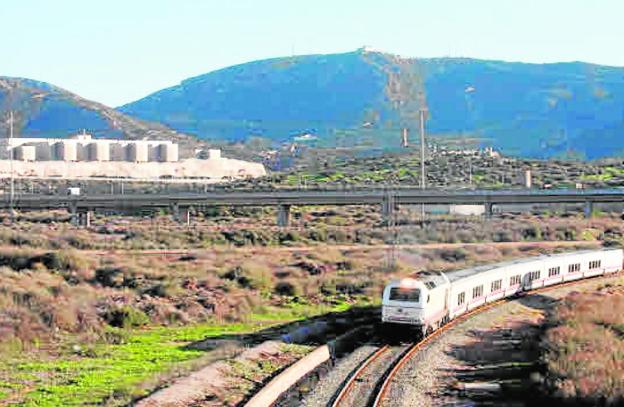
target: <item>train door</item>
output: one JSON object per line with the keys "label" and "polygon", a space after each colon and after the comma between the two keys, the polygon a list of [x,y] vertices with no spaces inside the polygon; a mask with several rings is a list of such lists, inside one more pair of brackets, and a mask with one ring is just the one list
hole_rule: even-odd
{"label": "train door", "polygon": [[450,293],[450,289],[446,287],[445,291],[444,300],[444,315],[441,321],[441,322],[440,326],[446,324],[449,320],[450,316],[449,299]]}
{"label": "train door", "polygon": [[522,290],[525,291],[530,290],[532,287],[532,272],[525,272],[522,278]]}

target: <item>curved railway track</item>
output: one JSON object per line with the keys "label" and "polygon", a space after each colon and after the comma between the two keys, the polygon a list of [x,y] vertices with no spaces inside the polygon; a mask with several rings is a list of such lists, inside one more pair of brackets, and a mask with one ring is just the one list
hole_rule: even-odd
{"label": "curved railway track", "polygon": [[380,347],[367,358],[348,378],[331,404],[331,407],[363,405],[369,405],[376,394],[375,391],[381,383],[380,376],[375,374],[376,371],[382,370],[387,370],[386,366],[393,364],[401,358],[403,354],[411,348],[411,345],[395,346],[391,346],[387,344]]}
{"label": "curved railway track", "polygon": [[[394,347],[386,344],[366,358],[344,383],[331,403],[331,407],[356,406],[368,406],[379,407],[384,405],[390,388],[397,374],[411,358],[430,342],[448,330],[472,316],[509,301],[513,301],[515,297],[501,299],[479,307],[459,316],[416,343],[400,347]],[[527,295],[548,291],[573,285],[592,279],[597,279],[621,275],[622,272],[585,279],[581,279],[541,288],[526,292]],[[395,358],[386,356],[394,352]],[[372,377],[376,371],[376,377]],[[384,365],[383,361],[389,362]]]}

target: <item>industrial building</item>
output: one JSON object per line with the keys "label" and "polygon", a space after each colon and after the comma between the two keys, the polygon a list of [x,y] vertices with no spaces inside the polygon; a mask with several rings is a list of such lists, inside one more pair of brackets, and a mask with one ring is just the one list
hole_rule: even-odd
{"label": "industrial building", "polygon": [[95,139],[84,133],[65,139],[41,138],[20,138],[0,139],[0,178],[14,176],[19,178],[56,179],[80,179],[91,178],[104,179],[109,178],[138,179],[155,181],[185,179],[203,180],[203,182],[225,182],[233,179],[265,176],[266,172],[262,164],[222,157],[220,149],[208,149],[206,159],[190,158],[180,159],[178,145],[168,140],[135,140]]}
{"label": "industrial building", "polygon": [[130,140],[108,139],[94,139],[91,135],[83,133],[66,139],[44,138],[16,138],[0,140],[0,159],[6,160],[11,158],[22,161],[61,161],[72,162],[93,161],[97,162],[116,161],[125,161],[138,163],[155,162],[179,162],[178,145],[168,140]]}

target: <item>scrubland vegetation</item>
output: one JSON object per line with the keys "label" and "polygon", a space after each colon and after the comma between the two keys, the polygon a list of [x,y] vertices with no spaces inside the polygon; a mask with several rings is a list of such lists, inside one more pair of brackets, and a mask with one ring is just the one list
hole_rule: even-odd
{"label": "scrubland vegetation", "polygon": [[548,374],[548,386],[556,397],[571,404],[592,406],[603,405],[614,406],[624,404],[624,286],[606,287],[596,293],[572,293],[559,304],[549,318],[550,325],[546,332],[543,344],[545,361]]}
{"label": "scrubland vegetation", "polygon": [[584,241],[588,245],[617,244],[624,238],[624,227],[619,216],[607,214],[586,220],[578,215],[504,215],[488,221],[478,218],[431,216],[423,223],[409,207],[398,212],[396,231],[382,227],[377,208],[354,207],[302,208],[293,208],[291,228],[274,228],[274,212],[262,209],[231,210],[210,208],[194,214],[192,227],[180,225],[165,214],[142,217],[97,215],[91,228],[74,228],[64,212],[19,213],[17,223],[0,225],[0,402],[32,405],[123,404],[146,394],[173,377],[208,361],[215,345],[199,348],[193,344],[208,339],[216,341],[234,340],[244,344],[256,333],[268,339],[289,328],[285,325],[311,317],[377,303],[384,283],[392,277],[424,269],[449,269],[535,254],[544,249],[534,246],[495,247],[488,244],[465,247],[396,250],[396,263],[391,267],[389,250],[377,245],[395,240],[399,243],[485,243],[489,242]]}
{"label": "scrubland vegetation", "polygon": [[182,249],[224,247],[248,247],[305,246],[331,244],[346,245],[372,245],[394,242],[403,244],[428,243],[460,243],[559,240],[603,240],[618,241],[624,237],[624,226],[620,215],[606,213],[591,219],[584,219],[578,211],[567,212],[554,210],[537,215],[519,215],[503,214],[487,221],[479,217],[461,217],[445,215],[429,216],[424,222],[419,219],[419,208],[401,207],[396,216],[397,230],[384,229],[379,208],[349,206],[345,207],[292,207],[291,212],[291,228],[277,228],[274,209],[241,209],[213,208],[193,213],[191,227],[176,222],[166,214],[156,214],[143,217],[97,215],[90,229],[77,229],[69,224],[67,215],[63,212],[35,213],[21,213],[15,226],[0,225],[0,245],[16,246],[26,248],[96,250],[125,249]]}
{"label": "scrubland vegetation", "polygon": [[[531,169],[534,188],[575,188],[578,182],[587,188],[606,188],[624,184],[624,162],[616,158],[591,161],[567,160],[541,160],[491,156],[478,152],[471,146],[463,153],[450,153],[446,150],[462,150],[461,145],[447,146],[453,139],[438,138],[434,141],[444,146],[445,150],[433,151],[429,149],[426,164],[427,187],[432,188],[476,188],[495,189],[524,187],[523,176],[525,170]],[[292,167],[287,171],[252,180],[238,181],[222,188],[309,188],[400,187],[420,185],[420,170],[419,145],[403,151],[367,157],[356,157],[356,152],[349,150],[336,150],[304,148],[297,157],[291,159]]]}

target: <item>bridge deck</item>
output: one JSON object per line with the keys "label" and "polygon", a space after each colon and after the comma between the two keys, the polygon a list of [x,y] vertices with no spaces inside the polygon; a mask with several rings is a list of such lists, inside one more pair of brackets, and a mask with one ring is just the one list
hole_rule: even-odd
{"label": "bridge deck", "polygon": [[[97,209],[161,208],[175,205],[182,207],[215,205],[242,206],[305,205],[366,205],[381,204],[388,199],[399,204],[476,204],[561,203],[593,203],[624,202],[624,189],[582,190],[483,190],[452,191],[406,189],[397,190],[340,190],[253,192],[213,192],[198,194],[183,193],[177,194],[134,194],[84,195],[80,196],[66,195],[18,195],[14,197],[13,206],[17,209],[48,209],[52,208]],[[10,197],[6,194],[0,197],[0,206],[7,209],[10,204]]]}

